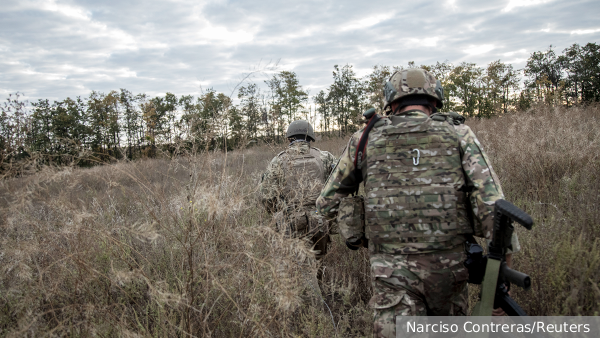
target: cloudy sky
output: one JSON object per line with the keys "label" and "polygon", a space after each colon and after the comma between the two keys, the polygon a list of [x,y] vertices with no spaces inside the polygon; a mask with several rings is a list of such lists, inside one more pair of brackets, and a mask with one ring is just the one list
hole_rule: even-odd
{"label": "cloudy sky", "polygon": [[[45,98],[61,100],[67,97],[86,96],[93,90],[104,92],[121,88],[154,96],[166,93],[199,95],[202,89],[212,88],[229,94],[244,74],[278,62],[278,70],[291,70],[297,73],[301,84],[313,95],[330,84],[333,65],[352,64],[360,77],[368,74],[374,65],[405,65],[410,61],[425,65],[447,60],[454,64],[466,61],[483,65],[498,59],[522,69],[531,52],[545,50],[552,44],[558,52],[575,43],[600,42],[600,0],[507,0],[503,1],[457,0],[436,1],[324,0],[315,1],[237,0],[109,1],[89,0],[2,0],[0,11],[0,100],[19,90],[31,100]],[[254,80],[261,83],[269,74],[256,74]]]}

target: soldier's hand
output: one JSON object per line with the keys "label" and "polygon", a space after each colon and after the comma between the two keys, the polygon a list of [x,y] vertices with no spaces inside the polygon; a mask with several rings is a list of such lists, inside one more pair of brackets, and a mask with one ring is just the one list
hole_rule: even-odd
{"label": "soldier's hand", "polygon": [[[505,316],[506,314],[502,308],[501,307],[499,308],[493,309],[492,314],[492,316]],[[508,291],[508,295],[510,296],[510,291]]]}
{"label": "soldier's hand", "polygon": [[492,314],[492,316],[505,316],[506,314],[502,308],[496,308],[498,309],[493,309]]}
{"label": "soldier's hand", "polygon": [[361,237],[363,238],[357,240],[352,238],[346,240],[345,242],[348,248],[352,250],[357,250],[361,247],[368,247],[368,241],[365,237]]}

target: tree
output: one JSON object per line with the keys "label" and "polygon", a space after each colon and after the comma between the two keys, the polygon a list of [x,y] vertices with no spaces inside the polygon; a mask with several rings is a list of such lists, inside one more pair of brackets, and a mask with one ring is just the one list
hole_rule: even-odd
{"label": "tree", "polygon": [[372,72],[366,77],[365,82],[365,94],[367,98],[368,102],[372,107],[377,109],[380,114],[382,112],[385,105],[384,87],[388,80],[392,74],[391,68],[389,66],[375,65]]}
{"label": "tree", "polygon": [[104,161],[112,156],[116,157],[120,157],[120,124],[119,126],[118,92],[112,91],[107,95],[94,91],[88,97],[87,110],[91,132],[91,150],[97,155],[99,160]]}
{"label": "tree", "polygon": [[298,113],[304,108],[303,105],[308,101],[308,94],[303,90],[299,83],[297,76],[294,72],[286,71],[282,71],[279,75],[282,81],[282,85],[279,89],[278,95],[279,95],[283,115],[288,116],[288,122],[296,121]]}
{"label": "tree", "polygon": [[0,107],[0,174],[8,168],[3,168],[4,164],[27,155],[27,142],[28,124],[29,118],[27,108],[27,102],[20,99],[21,93],[10,94],[6,101]]}
{"label": "tree", "polygon": [[544,52],[534,52],[528,60],[523,73],[530,79],[525,81],[525,85],[536,92],[538,102],[544,101],[548,104],[557,103],[560,96],[559,90],[562,89],[563,72],[564,68],[564,59],[558,58],[551,45],[548,50]]}
{"label": "tree", "polygon": [[510,105],[515,101],[511,99],[511,94],[515,94],[518,89],[520,80],[517,73],[513,69],[512,65],[503,63],[499,60],[490,63],[486,70],[484,81],[487,85],[486,97],[489,101],[492,108],[491,114],[503,113],[507,113]]}
{"label": "tree", "polygon": [[240,105],[240,112],[244,119],[246,126],[245,128],[249,138],[256,138],[258,135],[259,125],[261,121],[260,96],[261,94],[259,89],[255,83],[240,87],[238,94],[238,98],[241,100]]}
{"label": "tree", "polygon": [[86,107],[86,103],[78,96],[75,100],[68,98],[61,102],[53,102],[52,111],[53,109],[51,126],[52,140],[51,154],[54,158],[54,162],[60,164],[65,164],[70,163],[77,158],[81,150],[85,145],[89,138],[89,129],[86,125],[87,120]]}
{"label": "tree", "polygon": [[449,101],[456,100],[454,107],[457,111],[469,116],[476,116],[478,105],[481,85],[480,82],[483,71],[482,69],[476,66],[476,64],[464,62],[454,68],[453,68],[448,77],[449,85],[448,83],[447,89],[449,93]]}
{"label": "tree", "polygon": [[420,67],[432,73],[436,79],[440,81],[444,90],[444,106],[439,110],[444,112],[452,111],[456,110],[454,101],[450,100],[450,92],[449,88],[450,84],[450,76],[454,68],[454,66],[446,61],[442,63],[438,62],[434,65],[426,66],[428,65],[423,65]]}
{"label": "tree", "polygon": [[154,114],[155,121],[153,121],[155,125],[155,133],[154,137],[161,136],[163,141],[171,143],[172,139],[173,130],[175,122],[175,113],[178,106],[178,100],[175,94],[167,92],[164,97],[156,97],[151,100],[154,110]]}
{"label": "tree", "polygon": [[324,132],[328,134],[331,130],[332,126],[332,108],[330,103],[328,100],[327,94],[322,90],[312,99],[316,106],[316,114],[320,116],[320,129]]}
{"label": "tree", "polygon": [[226,115],[232,105],[232,101],[231,98],[222,93],[218,93],[213,89],[208,89],[199,99],[200,109],[199,111],[201,123],[199,127],[203,132],[203,137],[206,147],[210,147],[212,149],[219,146],[218,139],[226,136],[228,124]]}
{"label": "tree", "polygon": [[120,88],[119,102],[123,110],[124,110],[121,115],[124,120],[123,127],[125,131],[127,146],[126,156],[131,160],[134,158],[134,150],[137,145],[138,152],[141,152],[142,135],[143,129],[141,114],[137,107],[136,103],[140,98],[139,96],[135,96],[128,90]]}
{"label": "tree", "polygon": [[245,145],[247,142],[248,134],[246,129],[247,125],[247,121],[244,121],[244,118],[240,110],[235,107],[236,106],[231,105],[228,110],[226,115],[228,126],[226,132],[224,133],[224,137],[227,141],[226,145],[228,150],[232,150],[241,146]]}
{"label": "tree", "polygon": [[346,65],[341,68],[335,64],[333,74],[334,83],[329,88],[328,100],[332,105],[332,114],[336,119],[340,133],[354,130],[351,126],[357,125],[362,115],[362,109],[365,105],[363,102],[364,87],[356,75],[351,65]]}
{"label": "tree", "polygon": [[270,104],[271,120],[275,122],[277,126],[277,138],[279,141],[279,135],[283,135],[284,125],[292,122],[298,117],[298,113],[302,110],[303,106],[308,100],[308,95],[301,87],[295,73],[288,71],[282,71],[276,74],[270,79],[265,81],[270,90]]}
{"label": "tree", "polygon": [[582,47],[576,43],[563,51],[564,56],[561,56],[561,60],[567,73],[567,105],[569,104],[568,99],[572,98],[575,104],[582,102],[596,102],[600,101],[600,45],[593,43],[589,43]]}

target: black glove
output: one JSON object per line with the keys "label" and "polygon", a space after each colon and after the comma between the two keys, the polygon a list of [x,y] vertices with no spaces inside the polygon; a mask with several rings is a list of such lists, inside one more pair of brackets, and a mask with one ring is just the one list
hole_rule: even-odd
{"label": "black glove", "polygon": [[363,237],[357,240],[353,240],[347,239],[345,242],[348,248],[354,251],[359,249],[361,247],[368,247],[368,239],[366,239],[363,235]]}

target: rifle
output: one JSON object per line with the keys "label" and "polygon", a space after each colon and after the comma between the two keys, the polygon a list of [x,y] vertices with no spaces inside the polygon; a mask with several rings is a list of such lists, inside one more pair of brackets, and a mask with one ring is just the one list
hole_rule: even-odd
{"label": "rifle", "polygon": [[533,225],[533,220],[529,215],[508,201],[502,199],[495,202],[494,221],[492,241],[488,244],[488,253],[487,257],[469,257],[465,263],[470,270],[486,271],[482,282],[481,300],[475,305],[472,316],[491,316],[493,308],[501,307],[509,316],[527,316],[524,310],[507,294],[512,283],[526,290],[531,286],[531,280],[529,276],[521,272],[512,269],[507,266],[505,258],[507,246],[511,243],[511,238],[514,230],[513,221],[519,223],[530,231]]}

